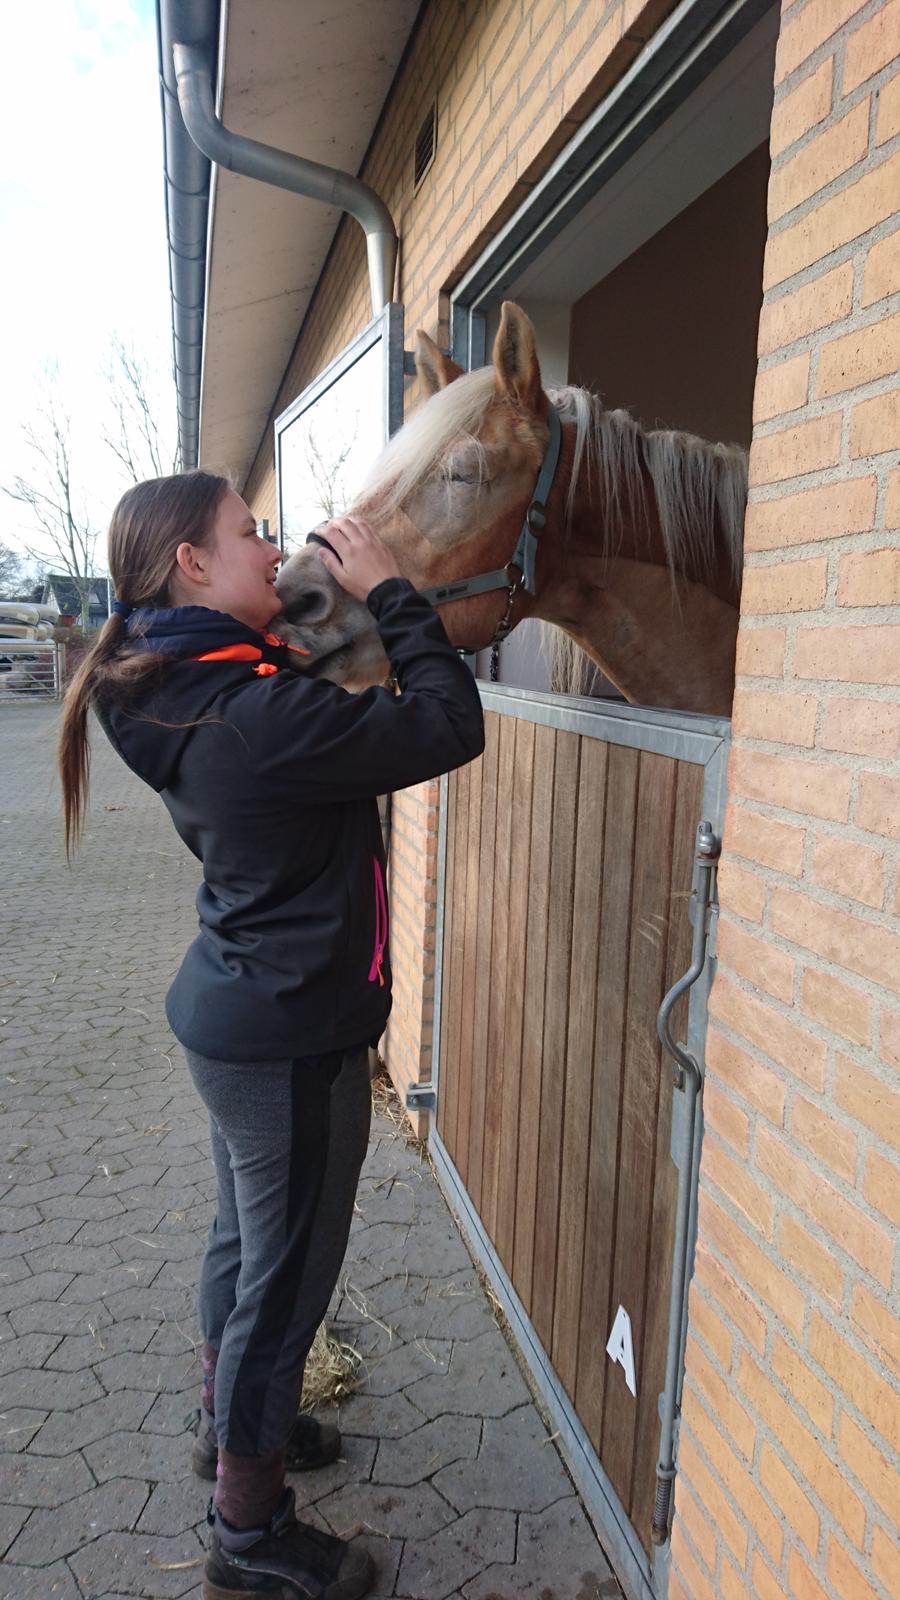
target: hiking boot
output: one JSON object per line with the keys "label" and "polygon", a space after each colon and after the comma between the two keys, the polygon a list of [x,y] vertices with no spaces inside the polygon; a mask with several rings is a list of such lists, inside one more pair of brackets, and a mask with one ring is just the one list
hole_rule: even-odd
{"label": "hiking boot", "polygon": [[281,1507],[266,1529],[234,1530],[212,1506],[207,1516],[213,1530],[202,1585],[202,1600],[276,1600],[361,1600],[369,1591],[375,1576],[374,1564],[368,1553],[296,1519],[293,1490],[287,1489]]}
{"label": "hiking boot", "polygon": [[[314,1470],[331,1463],[338,1457],[341,1446],[341,1436],[337,1427],[330,1422],[320,1422],[306,1414],[298,1414],[285,1448],[285,1470],[298,1472]],[[218,1459],[218,1445],[213,1417],[201,1407],[186,1418],[186,1424],[195,1434],[191,1455],[191,1467],[198,1476],[211,1481],[216,1479]]]}

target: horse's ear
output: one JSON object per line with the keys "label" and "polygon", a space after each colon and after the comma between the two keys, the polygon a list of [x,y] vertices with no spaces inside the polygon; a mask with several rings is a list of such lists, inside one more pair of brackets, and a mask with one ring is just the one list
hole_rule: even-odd
{"label": "horse's ear", "polygon": [[423,330],[418,330],[416,337],[415,364],[418,377],[427,396],[431,396],[462,375],[463,369],[441,350]]}
{"label": "horse's ear", "polygon": [[505,301],[502,305],[501,318],[493,350],[493,360],[498,392],[506,397],[519,409],[533,414],[541,411],[542,383],[536,352],[533,327],[527,315],[514,303]]}

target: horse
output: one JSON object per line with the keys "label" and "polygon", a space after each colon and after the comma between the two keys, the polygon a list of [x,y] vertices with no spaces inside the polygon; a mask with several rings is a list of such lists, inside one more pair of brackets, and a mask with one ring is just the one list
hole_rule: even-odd
{"label": "horse", "polygon": [[[732,704],[747,472],[746,453],[737,446],[708,442],[685,432],[645,430],[626,410],[605,410],[598,395],[572,386],[543,391],[532,325],[520,307],[504,301],[490,366],[466,373],[423,332],[417,335],[416,370],[426,398],[377,458],[351,509],[370,520],[394,551],[403,574],[437,603],[451,643],[469,650],[481,649],[530,616],[549,625],[552,684],[564,693],[580,692],[588,657],[630,703],[728,716]],[[309,543],[285,562],[276,585],[285,609],[274,626],[282,637],[308,651],[302,668],[356,690],[384,681],[389,669],[370,612],[335,583]],[[534,496],[538,479],[546,486],[555,442],[559,457],[539,504]],[[482,590],[464,580],[492,572],[495,584]]]}

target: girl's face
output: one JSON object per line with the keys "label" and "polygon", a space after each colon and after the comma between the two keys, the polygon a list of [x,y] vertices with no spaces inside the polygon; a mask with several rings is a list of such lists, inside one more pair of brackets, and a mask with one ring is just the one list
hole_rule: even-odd
{"label": "girl's face", "polygon": [[274,588],[277,567],[283,558],[277,547],[257,536],[255,519],[246,504],[234,490],[228,489],[220,499],[209,544],[196,554],[205,557],[204,594],[194,602],[228,613],[258,631],[265,630],[282,608],[282,602]]}

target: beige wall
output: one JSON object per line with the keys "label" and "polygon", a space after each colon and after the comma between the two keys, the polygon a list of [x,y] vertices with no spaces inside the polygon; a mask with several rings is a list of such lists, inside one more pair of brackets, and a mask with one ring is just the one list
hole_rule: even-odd
{"label": "beige wall", "polygon": [[648,427],[680,427],[706,438],[750,445],[756,345],[766,231],[766,194],[769,170],[767,145],[744,159],[574,304],[571,323],[570,381],[601,393],[608,407],[626,406]]}

